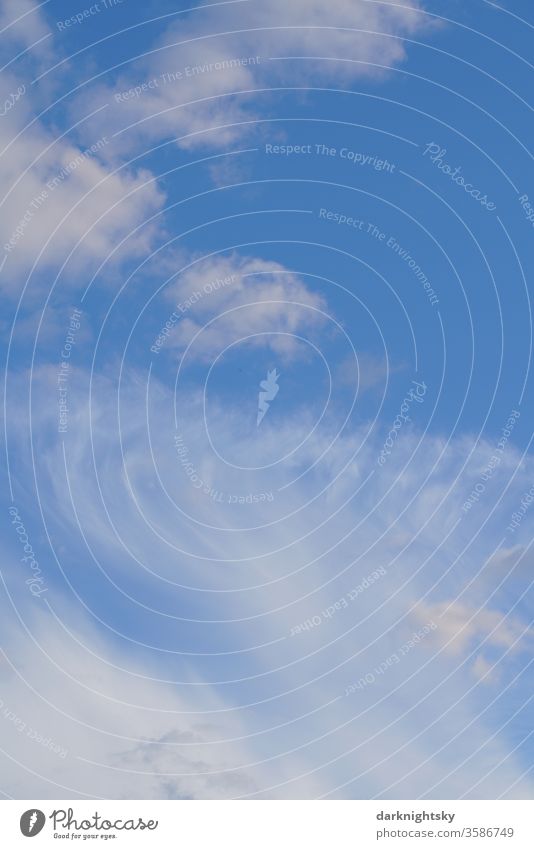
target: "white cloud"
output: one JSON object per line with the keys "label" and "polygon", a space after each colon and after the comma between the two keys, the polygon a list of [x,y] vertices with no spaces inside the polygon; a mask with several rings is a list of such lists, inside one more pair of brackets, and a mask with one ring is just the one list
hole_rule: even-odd
{"label": "white cloud", "polygon": [[[246,726],[212,688],[180,688],[153,680],[157,669],[140,658],[144,652],[138,648],[134,664],[130,655],[107,643],[80,611],[73,617],[72,603],[55,594],[52,604],[54,614],[19,599],[19,608],[31,638],[11,616],[9,637],[3,619],[3,646],[10,663],[1,665],[0,748],[13,759],[3,774],[10,777],[2,788],[16,797],[56,798],[87,795],[102,798],[225,798],[254,792],[257,788],[251,774],[239,766],[252,758],[244,742],[224,743],[225,739],[246,738]],[[160,664],[159,678],[171,678],[169,665]],[[35,740],[37,733],[46,743]]]}
{"label": "white cloud", "polygon": [[478,655],[473,665],[473,675],[482,682],[488,684],[493,684],[498,682],[500,678],[500,671],[496,665],[490,662],[482,655]]}
{"label": "white cloud", "polygon": [[531,646],[532,634],[528,627],[515,616],[486,608],[477,610],[469,605],[458,601],[452,601],[428,605],[421,605],[418,614],[421,620],[433,619],[440,622],[439,634],[440,640],[446,649],[455,654],[465,653],[468,648],[473,651],[473,645],[481,643],[489,647],[508,649],[514,652],[523,651]]}
{"label": "white cloud", "polygon": [[[34,395],[37,478],[49,530],[68,569],[73,562],[108,587],[114,601],[105,613],[119,632],[129,630],[118,611],[125,605],[137,641],[193,653],[169,663],[180,680],[214,682],[204,690],[184,688],[194,712],[218,699],[231,707],[235,736],[247,736],[238,754],[208,745],[192,759],[215,767],[239,764],[240,778],[228,782],[226,773],[199,786],[195,777],[175,783],[161,773],[195,769],[172,768],[172,753],[143,745],[110,748],[105,741],[89,742],[98,759],[119,770],[75,769],[78,790],[130,793],[131,771],[156,772],[159,779],[142,778],[145,794],[173,792],[189,795],[255,794],[286,798],[306,796],[417,798],[436,785],[437,798],[491,798],[509,791],[525,768],[520,754],[510,755],[517,741],[483,714],[491,688],[477,686],[481,671],[479,643],[488,637],[482,660],[510,650],[516,664],[523,662],[525,642],[513,646],[524,618],[518,611],[504,620],[497,599],[487,601],[495,586],[487,587],[483,612],[470,623],[475,595],[456,598],[487,560],[486,539],[475,534],[489,508],[471,514],[449,540],[473,476],[491,445],[481,443],[464,473],[459,472],[473,443],[453,440],[432,474],[429,500],[424,479],[438,459],[444,441],[428,434],[417,451],[420,432],[404,431],[390,462],[361,491],[355,492],[375,466],[381,441],[378,434],[364,445],[365,425],[338,439],[330,449],[330,468],[341,468],[358,446],[361,455],[346,468],[347,485],[301,509],[331,476],[322,465],[284,493],[277,488],[330,445],[330,428],[320,428],[314,443],[275,473],[243,472],[221,465],[222,478],[204,443],[201,393],[191,395],[178,414],[186,423],[191,460],[206,479],[227,492],[264,490],[268,481],[277,494],[272,504],[235,505],[217,501],[194,487],[181,467],[173,443],[173,394],[154,379],[148,398],[151,444],[146,435],[145,387],[140,375],[125,376],[121,394],[122,450],[118,442],[114,383],[103,377],[93,378],[93,443],[99,476],[97,486],[87,420],[87,375],[77,371],[70,398],[71,416],[66,442],[68,480],[78,518],[73,513],[60,447],[53,438],[56,410],[50,399],[52,374],[34,372]],[[106,693],[165,708],[175,703],[171,694],[118,677],[116,684],[98,667],[87,670]],[[198,726],[174,725],[157,715],[125,726],[152,739],[177,741],[179,735],[200,733]],[[220,446],[229,446],[243,429],[238,410],[222,405],[213,414]],[[322,613],[381,565],[387,574],[330,617]],[[311,424],[288,407],[278,419],[265,418],[274,441],[290,418],[300,438]],[[242,438],[242,459],[253,465],[262,447],[252,432]],[[161,656],[142,648],[142,671],[160,678]],[[518,457],[511,448],[494,481],[501,489]],[[15,436],[26,445],[23,404],[14,405],[22,418],[10,426],[10,447]],[[414,632],[433,619],[438,629],[404,652]],[[513,789],[513,798],[530,798],[533,786],[523,778]],[[373,684],[345,697],[345,688],[371,673]],[[318,615],[321,624],[290,637],[293,627]],[[31,464],[18,453],[17,476],[31,476]],[[108,703],[87,706],[105,725]],[[120,664],[132,667],[132,651],[123,644]],[[471,541],[461,556],[461,577],[454,576],[465,535]],[[92,578],[83,592],[89,606],[101,607],[90,595]],[[500,664],[504,692],[512,673]],[[55,605],[60,591],[54,579],[49,596]],[[79,538],[78,520],[96,563]],[[396,476],[415,450],[416,454],[401,479]],[[446,616],[442,598],[455,602]],[[102,647],[96,653],[114,657],[113,649]],[[452,636],[454,651],[441,651]],[[522,465],[525,477],[531,473],[531,461]],[[120,716],[112,708],[108,726]],[[498,512],[504,522],[508,504]],[[502,768],[485,777],[502,760]],[[354,496],[344,508],[341,499]]]}
{"label": "white cloud", "polygon": [[[267,3],[248,2],[196,11],[170,27],[147,59],[139,60],[135,70],[119,77],[112,89],[93,85],[74,110],[80,123],[78,145],[66,137],[59,139],[39,121],[25,128],[25,123],[37,110],[39,94],[28,87],[23,96],[0,122],[0,196],[0,242],[7,257],[3,278],[4,287],[17,290],[21,274],[27,273],[47,241],[51,239],[38,263],[41,269],[63,261],[79,241],[70,268],[85,268],[88,261],[102,262],[119,242],[163,206],[163,196],[148,171],[123,169],[114,174],[110,163],[120,164],[134,144],[189,133],[181,145],[211,144],[225,147],[245,134],[247,125],[236,126],[257,116],[257,96],[234,97],[232,93],[277,85],[287,71],[287,66],[267,59],[274,54],[316,52],[357,59],[364,64],[338,62],[317,64],[318,80],[346,80],[371,70],[365,63],[376,60],[387,66],[403,60],[404,50],[398,36],[418,30],[424,20],[415,1],[399,7],[386,4],[337,2],[333,8],[319,3],[290,4],[271,0]],[[29,45],[50,32],[39,8],[27,0],[20,4],[4,0],[0,6],[0,23],[6,26],[21,18],[6,30],[8,43]],[[120,257],[148,254],[158,225],[150,225],[127,240]],[[5,97],[29,81],[5,75],[2,90]],[[134,133],[125,132],[109,143],[115,131],[134,124]],[[115,96],[139,84],[141,92],[121,96],[119,103]],[[206,135],[208,126],[232,125]],[[47,185],[59,175],[65,177],[50,190]],[[87,153],[92,143],[100,146],[94,153]],[[287,325],[290,329],[296,322],[289,315]],[[46,77],[42,83],[53,97]],[[44,39],[43,52],[53,39]]]}
{"label": "white cloud", "polygon": [[[411,34],[424,26],[425,20],[418,0],[410,0],[402,5],[370,2],[366,0],[337,0],[327,5],[319,0],[298,0],[290,4],[282,0],[269,0],[263,3],[248,3],[233,8],[234,21],[241,20],[243,28],[251,28],[239,38],[252,47],[258,40],[266,56],[303,55],[329,57],[339,61],[318,70],[319,75],[329,79],[352,78],[367,74],[375,74],[376,70],[365,63],[378,63],[386,67],[392,66],[405,58],[402,36]],[[228,19],[223,9],[214,10],[215,24],[212,31],[220,30]],[[342,59],[349,59],[360,63],[350,68]],[[265,28],[265,32],[256,33],[254,28]]]}
{"label": "white cloud", "polygon": [[[150,250],[156,230],[154,223],[142,228],[130,239],[129,234],[163,206],[164,196],[147,169],[120,168],[115,172],[107,163],[112,145],[105,133],[77,146],[68,130],[60,135],[56,127],[41,118],[41,111],[51,107],[57,95],[58,82],[51,83],[46,77],[36,86],[30,85],[34,75],[30,70],[38,62],[49,61],[52,38],[46,38],[26,56],[28,60],[9,67],[3,72],[0,87],[0,243],[1,286],[5,292],[19,291],[22,281],[36,261],[40,270],[60,265],[75,250],[68,267],[69,273],[96,269],[125,238],[127,243],[115,253],[112,261],[145,254]],[[0,28],[4,27],[3,44],[14,54],[50,33],[40,8],[28,0],[0,0]],[[87,137],[86,124],[81,135]]]}
{"label": "white cloud", "polygon": [[[140,60],[134,71],[119,76],[113,89],[102,86],[94,91],[91,102],[93,106],[114,102],[116,107],[106,118],[116,129],[129,128],[122,136],[123,145],[134,145],[139,136],[141,140],[180,137],[179,144],[184,147],[203,145],[226,147],[247,135],[258,114],[261,100],[269,107],[271,86],[343,85],[362,76],[376,76],[405,59],[406,52],[402,39],[428,26],[419,1],[409,0],[401,5],[371,2],[367,0],[339,0],[326,4],[320,0],[296,0],[290,4],[283,0],[248,1],[195,11],[170,27],[146,60]],[[322,57],[329,61],[277,60],[282,57]],[[137,93],[123,95],[136,86],[142,87]]]}
{"label": "white cloud", "polygon": [[379,388],[384,389],[387,379],[391,380],[392,375],[407,369],[405,365],[390,362],[386,354],[382,356],[363,352],[357,355],[358,368],[355,367],[354,357],[348,358],[342,362],[336,371],[336,379],[355,389],[362,393]]}
{"label": "white cloud", "polygon": [[31,0],[0,0],[0,34],[4,45],[8,42],[13,42],[23,48],[33,48],[32,55],[38,54],[44,51],[48,52],[48,46],[46,36],[50,35],[50,30],[46,22],[39,5]]}
{"label": "white cloud", "polygon": [[183,352],[196,335],[200,334],[188,354],[188,358],[210,360],[228,346],[250,336],[244,343],[245,347],[268,347],[282,357],[295,354],[299,346],[296,337],[323,326],[327,319],[323,297],[311,291],[301,278],[279,263],[233,253],[229,256],[204,259],[196,262],[179,275],[177,281],[166,290],[166,299],[175,303],[174,327],[165,346]]}
{"label": "white cloud", "polygon": [[2,199],[0,213],[0,251],[6,259],[2,280],[5,287],[19,289],[21,275],[28,273],[42,250],[38,263],[39,270],[64,261],[76,247],[69,269],[96,269],[98,263],[105,260],[124,238],[127,242],[114,256],[114,260],[145,254],[150,248],[155,231],[154,224],[143,228],[130,239],[129,234],[162,206],[164,197],[147,170],[134,173],[126,169],[114,173],[102,160],[102,153],[107,143],[107,138],[99,139],[87,148],[80,149],[65,139],[56,140],[43,126],[24,127],[21,114],[14,111],[0,121],[0,146],[4,149],[0,161],[0,183]]}

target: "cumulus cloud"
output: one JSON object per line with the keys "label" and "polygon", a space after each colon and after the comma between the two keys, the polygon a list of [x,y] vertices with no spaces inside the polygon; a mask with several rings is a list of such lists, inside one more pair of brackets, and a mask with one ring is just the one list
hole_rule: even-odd
{"label": "cumulus cloud", "polygon": [[96,269],[96,263],[105,261],[123,238],[128,242],[114,257],[137,256],[148,251],[154,234],[154,226],[141,229],[133,239],[128,239],[129,233],[163,205],[163,195],[145,169],[135,173],[124,169],[115,173],[101,161],[101,153],[109,140],[103,137],[86,148],[80,148],[65,139],[58,140],[42,126],[24,129],[8,117],[0,121],[0,143],[4,147],[0,162],[0,185],[2,189],[2,201],[0,209],[0,237],[5,263],[2,279],[8,288],[19,287],[19,278],[38,261],[40,269],[65,261],[74,250],[71,268],[88,267],[88,262]]}
{"label": "cumulus cloud", "polygon": [[[242,136],[257,116],[257,95],[235,95],[298,78],[297,64],[291,71],[286,63],[270,60],[274,55],[317,53],[358,61],[315,64],[318,81],[345,80],[371,71],[372,60],[390,67],[404,57],[401,35],[416,31],[425,21],[416,1],[397,7],[386,4],[337,2],[332,9],[319,3],[289,4],[271,0],[267,3],[248,2],[194,11],[169,27],[146,59],[139,59],[133,69],[117,77],[113,88],[96,85],[86,90],[74,111],[78,128],[60,139],[39,120],[26,127],[38,104],[38,92],[29,89],[28,79],[4,74],[2,97],[26,86],[23,96],[0,122],[0,187],[2,198],[0,214],[0,242],[4,247],[5,265],[3,278],[5,288],[18,288],[20,275],[28,272],[42,250],[40,268],[63,261],[76,246],[71,266],[104,260],[117,245],[163,205],[163,195],[146,169],[112,168],[123,163],[132,143],[182,136],[182,146],[206,144],[225,147]],[[50,33],[42,12],[28,0],[21,4],[3,0],[0,10],[8,43],[28,45]],[[139,256],[150,251],[156,231],[154,224],[137,231],[117,256]],[[205,132],[212,126],[219,127],[216,133]],[[295,323],[288,317],[288,328]]]}
{"label": "cumulus cloud", "polygon": [[229,256],[210,258],[191,263],[166,290],[165,299],[176,304],[171,318],[172,328],[165,347],[183,352],[196,337],[188,358],[210,360],[230,345],[244,340],[245,347],[267,347],[283,356],[294,354],[298,347],[296,336],[323,326],[326,320],[324,298],[310,289],[299,276],[279,263],[235,253]]}
{"label": "cumulus cloud", "polygon": [[119,76],[113,89],[103,86],[93,92],[91,102],[95,106],[114,101],[116,107],[108,117],[122,134],[123,145],[135,144],[135,139],[179,138],[178,143],[185,148],[206,145],[224,147],[246,136],[258,115],[258,101],[263,99],[268,109],[270,88],[281,86],[344,85],[361,76],[378,75],[405,59],[404,38],[428,26],[421,5],[415,0],[398,5],[357,0],[338,0],[329,4],[306,0],[290,3],[277,0],[248,1],[197,10],[169,27],[152,51],[149,59],[140,59],[133,70]]}
{"label": "cumulus cloud", "polygon": [[0,0],[0,30],[4,47],[10,42],[23,48],[32,48],[32,55],[38,55],[44,52],[48,52],[47,38],[50,34],[50,30],[38,4],[30,0]]}
{"label": "cumulus cloud", "polygon": [[[112,168],[108,163],[112,141],[104,132],[98,137],[88,135],[77,144],[69,129],[61,135],[49,119],[41,117],[41,109],[49,108],[55,99],[54,86],[46,78],[37,86],[31,86],[33,75],[28,71],[32,59],[43,60],[51,40],[46,38],[38,50],[28,52],[28,63],[10,66],[3,72],[0,87],[0,249],[1,285],[4,292],[20,292],[21,282],[34,265],[40,270],[60,265],[69,259],[69,273],[96,269],[117,247],[110,261],[143,255],[150,250],[156,231],[156,224],[144,225],[145,220],[163,207],[164,195],[147,169],[122,167]],[[4,0],[0,5],[0,22],[4,27],[4,46],[13,52],[22,44],[29,46],[38,38],[49,33],[40,10],[31,2],[15,3]],[[128,238],[134,229],[136,237]]]}
{"label": "cumulus cloud", "polygon": [[429,605],[422,605],[418,612],[421,620],[435,619],[440,621],[439,635],[446,649],[456,654],[465,652],[467,648],[474,644],[484,643],[487,647],[506,649],[516,652],[527,650],[533,637],[530,629],[516,616],[489,609],[477,609],[458,601],[452,601]]}
{"label": "cumulus cloud", "polygon": [[500,677],[500,670],[493,664],[485,659],[483,655],[478,655],[473,665],[473,675],[482,682],[488,684],[492,684],[497,683]]}
{"label": "cumulus cloud", "polygon": [[341,363],[336,371],[337,380],[341,381],[350,387],[354,388],[358,387],[359,392],[363,393],[384,386],[391,376],[407,369],[403,364],[389,362],[387,354],[379,355],[362,352],[357,359],[358,368],[355,368],[354,358],[348,358]]}

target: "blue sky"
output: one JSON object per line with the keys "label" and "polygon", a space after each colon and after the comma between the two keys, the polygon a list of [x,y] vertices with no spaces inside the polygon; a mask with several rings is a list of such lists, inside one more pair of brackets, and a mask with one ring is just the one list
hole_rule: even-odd
{"label": "blue sky", "polygon": [[[0,753],[6,798],[532,798],[531,690],[533,497],[530,267],[533,257],[531,10],[527,2],[424,2],[240,0],[192,7],[160,0],[84,3],[0,0],[1,60],[0,91],[0,275],[5,427],[0,688]],[[260,391],[268,405],[259,425]]]}

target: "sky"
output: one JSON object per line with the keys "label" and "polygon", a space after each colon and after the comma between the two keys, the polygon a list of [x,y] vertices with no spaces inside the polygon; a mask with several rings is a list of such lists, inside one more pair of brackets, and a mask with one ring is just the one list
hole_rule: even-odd
{"label": "sky", "polygon": [[178,2],[0,0],[0,275],[3,411],[0,660],[0,791],[5,799],[525,799],[534,795],[532,716],[534,490],[531,273],[534,251],[531,52],[534,21],[528,0],[406,0],[398,3],[379,0],[237,0],[189,5]]}

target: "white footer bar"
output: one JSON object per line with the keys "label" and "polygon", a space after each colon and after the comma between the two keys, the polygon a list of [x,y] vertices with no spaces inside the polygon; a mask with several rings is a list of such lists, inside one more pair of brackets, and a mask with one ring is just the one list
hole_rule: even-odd
{"label": "white footer bar", "polygon": [[[0,843],[7,848],[32,845],[42,847],[70,844],[125,847],[131,846],[236,849],[365,849],[372,846],[405,849],[438,849],[448,847],[495,847],[499,849],[534,849],[534,801],[386,801],[141,801],[8,801],[0,802]],[[37,843],[28,845],[28,838],[34,837]]]}

